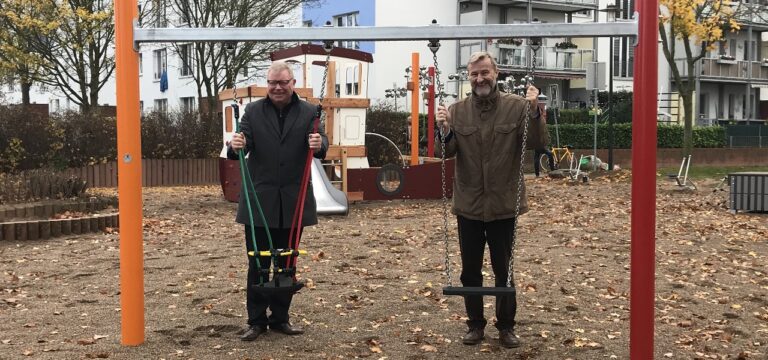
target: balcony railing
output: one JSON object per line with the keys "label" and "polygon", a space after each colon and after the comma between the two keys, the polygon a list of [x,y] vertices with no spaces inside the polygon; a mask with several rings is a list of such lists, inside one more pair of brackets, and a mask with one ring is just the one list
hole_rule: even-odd
{"label": "balcony railing", "polygon": [[742,24],[745,23],[764,24],[767,17],[768,19],[768,7],[764,4],[757,4],[743,3],[742,1],[739,5],[741,9],[739,13],[736,14],[737,21]]}
{"label": "balcony railing", "polygon": [[[536,53],[536,70],[564,71],[575,71],[579,72],[586,71],[587,63],[594,61],[594,53],[593,49],[559,49],[552,46],[542,46]],[[488,51],[495,56],[499,65],[502,66],[516,68],[525,68],[529,65],[526,56],[528,46],[524,44],[519,46],[504,44],[494,44],[488,47]],[[461,63],[466,64],[471,53],[480,50],[480,42],[466,42],[461,44]]]}
{"label": "balcony railing", "polygon": [[[701,76],[721,78],[725,79],[728,78],[744,80],[749,77],[756,80],[764,80],[768,81],[768,62],[755,61],[751,61],[752,66],[751,77],[749,70],[749,65],[750,61],[742,60],[729,60],[710,58],[701,59]],[[684,60],[678,60],[677,65],[680,70],[681,76],[688,76],[688,70]]]}
{"label": "balcony railing", "polygon": [[592,5],[597,6],[598,3],[597,0],[548,0],[545,2],[552,3],[569,4],[569,5],[573,4],[582,5]]}

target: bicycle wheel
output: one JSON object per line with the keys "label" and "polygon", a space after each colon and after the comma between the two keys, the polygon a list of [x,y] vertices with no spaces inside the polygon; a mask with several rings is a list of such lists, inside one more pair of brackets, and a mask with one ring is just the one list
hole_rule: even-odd
{"label": "bicycle wheel", "polygon": [[540,171],[545,174],[549,172],[550,171],[548,157],[545,155],[541,155],[539,159]]}

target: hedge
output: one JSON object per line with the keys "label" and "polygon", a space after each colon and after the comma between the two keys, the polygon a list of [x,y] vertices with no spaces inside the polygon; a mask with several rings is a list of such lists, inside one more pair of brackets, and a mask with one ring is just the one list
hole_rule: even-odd
{"label": "hedge", "polygon": [[[594,144],[594,124],[561,124],[556,128],[559,130],[560,144],[582,149],[593,148]],[[710,127],[693,127],[693,146],[697,148],[721,148],[726,146],[725,128],[718,126]],[[657,144],[659,148],[682,148],[683,142],[683,127],[676,125],[658,125],[657,136]],[[627,149],[631,148],[632,136],[631,124],[627,123],[613,124],[613,148],[622,148]],[[608,133],[609,128],[607,124],[597,124],[597,148],[608,148]],[[556,132],[554,124],[549,124],[548,128],[552,146],[556,145]]]}

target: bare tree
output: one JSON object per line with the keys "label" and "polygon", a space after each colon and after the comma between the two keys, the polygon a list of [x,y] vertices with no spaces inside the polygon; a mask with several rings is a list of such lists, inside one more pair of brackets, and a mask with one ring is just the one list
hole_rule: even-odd
{"label": "bare tree", "polygon": [[25,3],[26,8],[34,8],[37,12],[32,31],[23,35],[33,49],[43,60],[41,64],[44,76],[39,79],[41,83],[55,87],[74,103],[80,106],[82,111],[87,112],[98,105],[99,93],[114,71],[114,55],[111,47],[114,38],[113,9],[112,0],[14,0]]}
{"label": "bare tree", "polygon": [[[149,0],[147,4],[153,8],[155,23],[163,25],[166,6],[165,2],[170,1],[169,12],[177,17],[174,25],[194,28],[235,27],[257,27],[280,26],[289,21],[289,17],[299,6],[319,4],[320,0]],[[182,57],[182,62],[186,58],[190,63],[181,66],[189,66],[198,91],[198,98],[208,98],[208,110],[212,115],[217,109],[216,95],[223,89],[234,86],[238,74],[242,74],[247,69],[249,75],[245,77],[246,80],[252,78],[260,64],[267,60],[270,53],[282,47],[281,44],[269,42],[265,43],[250,42],[237,44],[211,43],[196,42],[192,46],[193,50],[191,56]],[[173,51],[177,53],[185,53],[182,49],[183,44],[173,44]],[[228,51],[227,46],[234,46],[234,51]]]}

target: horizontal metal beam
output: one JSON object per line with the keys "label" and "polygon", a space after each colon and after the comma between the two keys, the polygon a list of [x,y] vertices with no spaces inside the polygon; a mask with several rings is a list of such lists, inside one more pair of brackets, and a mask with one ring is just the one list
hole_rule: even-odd
{"label": "horizontal metal beam", "polygon": [[637,20],[602,23],[554,23],[463,25],[442,25],[382,27],[318,27],[276,28],[269,27],[237,28],[134,28],[134,39],[136,43],[184,42],[220,42],[233,41],[288,42],[311,41],[380,41],[439,40],[484,39],[543,37],[589,37],[636,36],[638,32]]}

